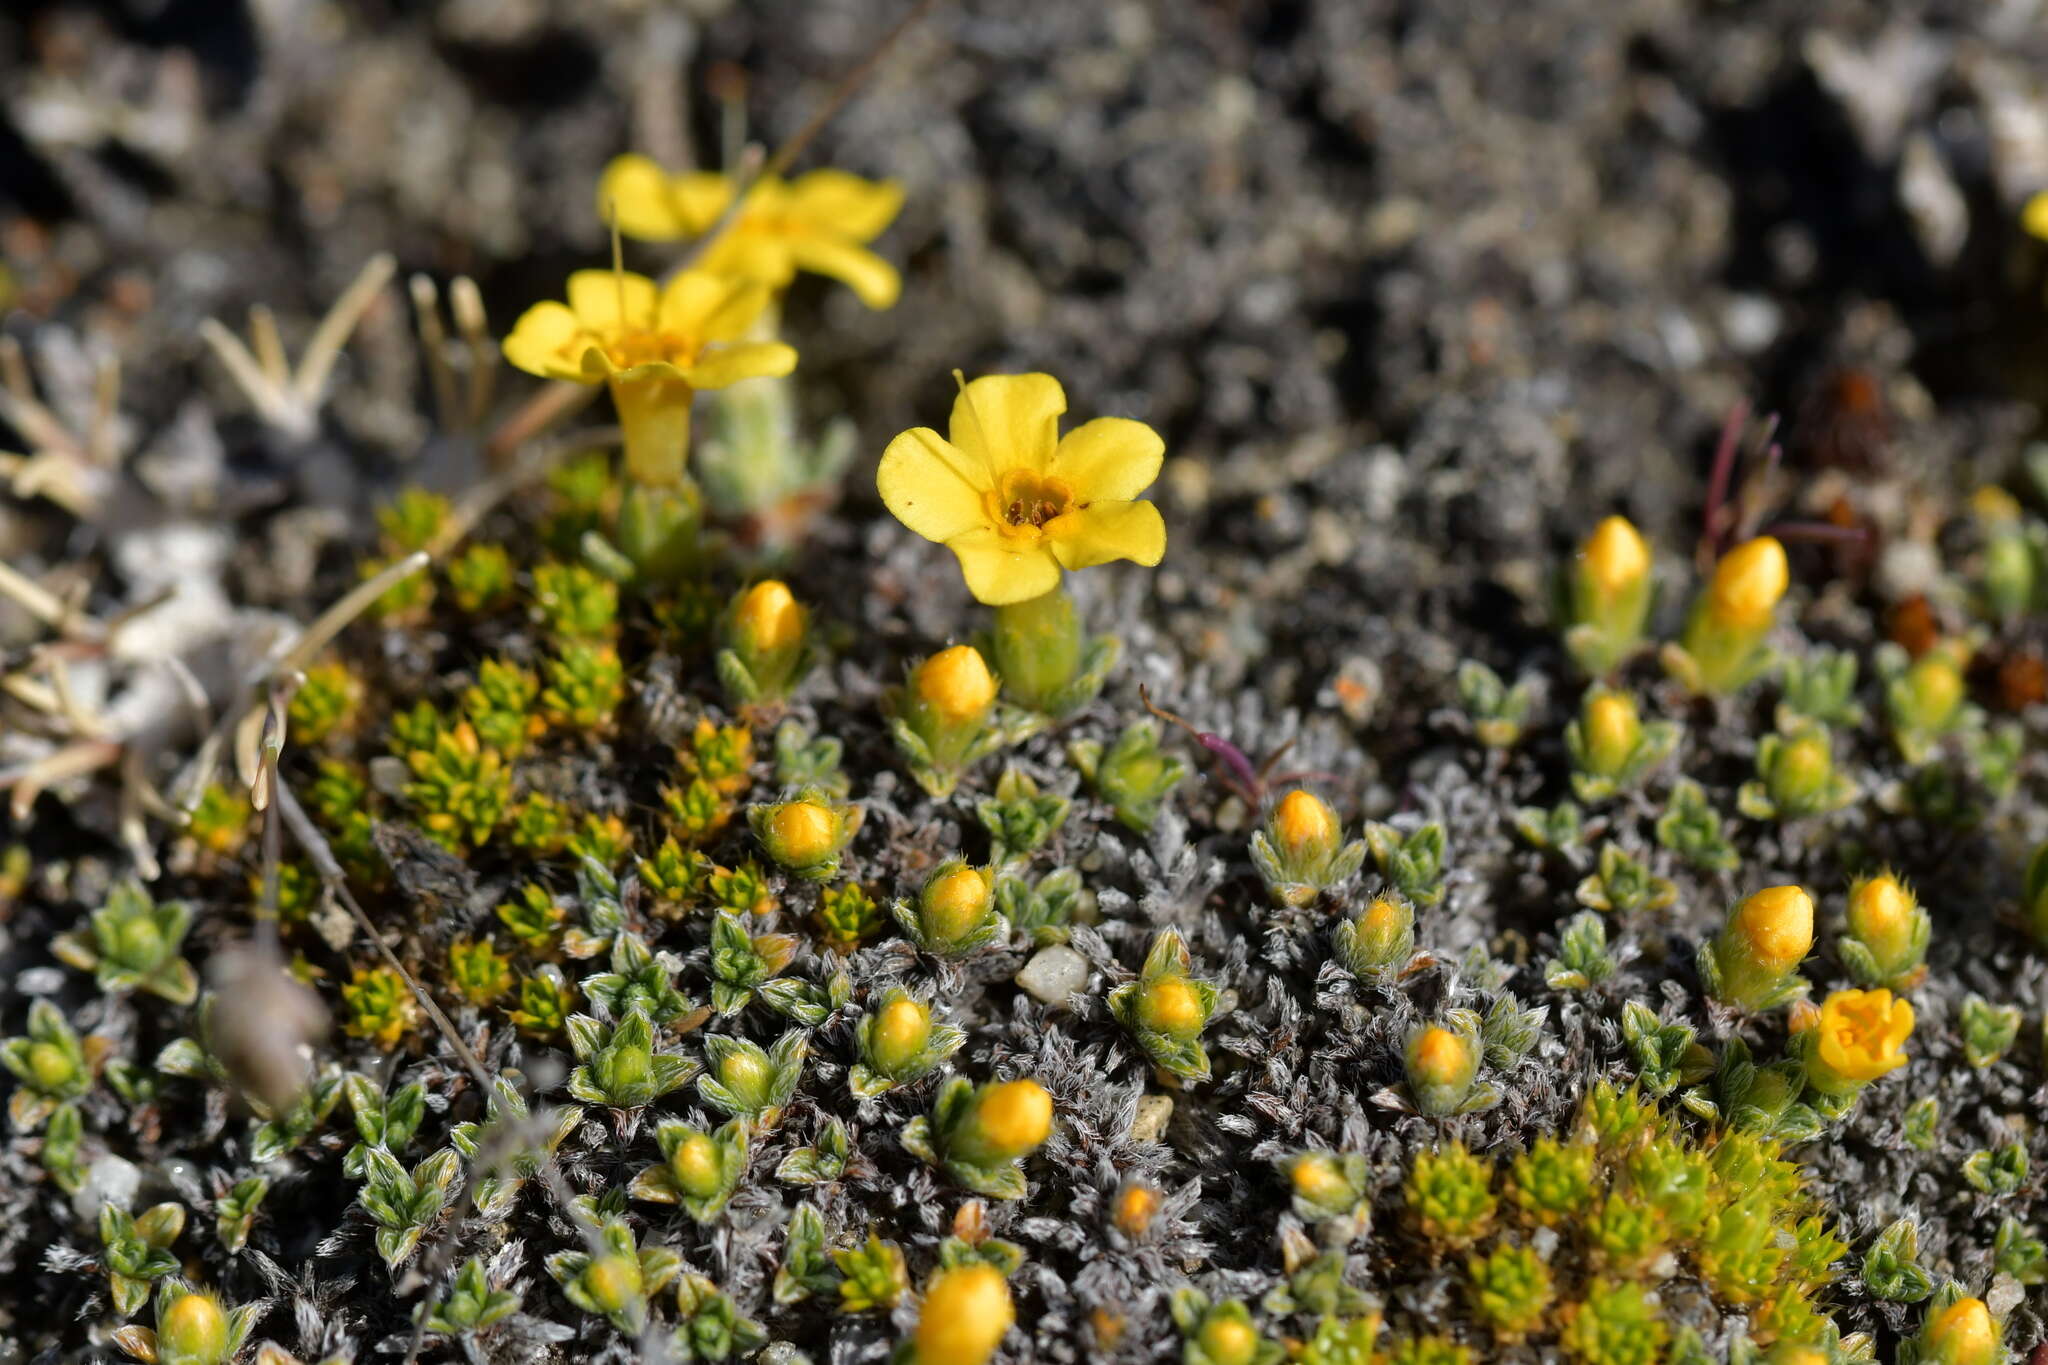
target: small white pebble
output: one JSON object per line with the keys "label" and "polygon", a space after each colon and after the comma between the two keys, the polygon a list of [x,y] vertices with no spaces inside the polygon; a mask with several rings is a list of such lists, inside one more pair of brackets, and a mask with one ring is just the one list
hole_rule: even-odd
{"label": "small white pebble", "polygon": [[1035,998],[1046,1004],[1062,1004],[1071,995],[1085,987],[1089,972],[1089,963],[1080,953],[1064,945],[1052,945],[1038,951],[1015,976],[1016,983]]}
{"label": "small white pebble", "polygon": [[73,1197],[73,1207],[81,1219],[96,1219],[101,1206],[108,1202],[125,1211],[131,1207],[139,1191],[142,1179],[140,1170],[126,1159],[110,1154],[103,1154],[89,1164],[84,1181]]}

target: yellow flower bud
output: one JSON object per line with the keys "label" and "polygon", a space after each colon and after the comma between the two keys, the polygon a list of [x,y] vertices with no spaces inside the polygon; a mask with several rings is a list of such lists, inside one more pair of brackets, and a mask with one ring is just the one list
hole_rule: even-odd
{"label": "yellow flower bud", "polygon": [[1788,885],[1763,889],[1750,895],[1731,910],[1723,929],[1701,957],[1703,973],[1710,970],[1711,989],[1717,1000],[1744,1009],[1761,1009],[1782,1001],[1799,983],[1790,976],[1812,947],[1813,904],[1803,889]]}
{"label": "yellow flower bud", "polygon": [[1771,1348],[1764,1358],[1766,1365],[1829,1365],[1829,1358],[1825,1353],[1816,1348],[1801,1344],[1781,1341]]}
{"label": "yellow flower bud", "polygon": [[1882,959],[1896,958],[1909,948],[1914,932],[1917,908],[1915,896],[1894,876],[1887,872],[1858,882],[1851,888],[1847,908],[1847,922],[1850,932]]}
{"label": "yellow flower bud", "polygon": [[1405,906],[1387,897],[1377,897],[1360,916],[1359,925],[1362,936],[1368,936],[1375,940],[1396,936],[1408,927],[1412,914]]}
{"label": "yellow flower bud", "polygon": [[1616,515],[1604,518],[1582,544],[1579,555],[1587,579],[1599,594],[1612,598],[1636,586],[1650,569],[1650,550],[1629,519]]}
{"label": "yellow flower bud", "polygon": [[741,635],[754,650],[766,653],[793,647],[803,639],[808,614],[781,580],[768,579],[756,584],[742,595],[735,614],[735,621]]}
{"label": "yellow flower bud", "polygon": [[1603,777],[1618,777],[1626,768],[1643,735],[1636,703],[1628,693],[1601,690],[1589,693],[1582,710],[1581,730],[1587,763],[1592,772]]}
{"label": "yellow flower bud", "polygon": [[709,1199],[718,1193],[723,1183],[723,1174],[717,1146],[708,1135],[692,1132],[677,1148],[671,1164],[677,1182],[686,1193],[697,1199]]}
{"label": "yellow flower bud", "polygon": [[1014,1304],[1002,1273],[986,1263],[975,1263],[937,1272],[928,1285],[913,1340],[917,1365],[983,1365],[993,1354],[1014,1321]]}
{"label": "yellow flower bud", "polygon": [[593,1300],[607,1313],[619,1312],[640,1300],[643,1284],[641,1268],[637,1257],[615,1253],[594,1261],[585,1273],[584,1285]]}
{"label": "yellow flower bud", "polygon": [[830,809],[814,801],[797,800],[781,803],[769,815],[767,821],[770,851],[780,861],[795,866],[805,866],[822,860],[836,851],[841,823]]}
{"label": "yellow flower bud", "polygon": [[951,647],[924,660],[916,669],[912,678],[912,687],[916,696],[947,723],[960,724],[980,718],[996,699],[998,684],[979,651],[969,644]]}
{"label": "yellow flower bud", "polygon": [[1404,1057],[1409,1094],[1417,1109],[1429,1116],[1442,1117],[1456,1112],[1471,1096],[1480,1058],[1477,1035],[1452,1030],[1441,1025],[1429,1025],[1411,1034]]}
{"label": "yellow flower bud", "polygon": [[1969,503],[1972,513],[1981,521],[1991,524],[2008,524],[2018,522],[2023,514],[2020,504],[2008,491],[1995,485],[1983,485],[1970,496]]}
{"label": "yellow flower bud", "polygon": [[1271,822],[1272,835],[1283,854],[1293,859],[1312,858],[1326,852],[1337,843],[1341,826],[1334,812],[1322,799],[1307,791],[1298,789],[1289,792],[1276,807]]}
{"label": "yellow flower bud", "polygon": [[644,1047],[622,1046],[607,1056],[600,1058],[604,1082],[610,1089],[624,1089],[645,1082],[652,1073],[651,1053]]}
{"label": "yellow flower bud", "polygon": [[1826,731],[1817,726],[1810,726],[1785,739],[1768,774],[1768,784],[1771,795],[1780,805],[1797,807],[1815,797],[1825,786],[1833,771],[1831,741]]}
{"label": "yellow flower bud", "polygon": [[983,924],[992,904],[993,878],[987,871],[958,862],[938,869],[926,884],[921,896],[924,921],[928,937],[942,943],[965,939]]}
{"label": "yellow flower bud", "polygon": [[1200,996],[1185,977],[1164,976],[1142,986],[1137,999],[1138,1018],[1143,1027],[1174,1038],[1188,1038],[1199,1032],[1206,1022]]}
{"label": "yellow flower bud", "polygon": [[1355,920],[1338,928],[1336,943],[1341,960],[1348,969],[1362,976],[1376,976],[1404,966],[1413,953],[1413,911],[1405,902],[1390,896],[1381,896],[1374,899]]}
{"label": "yellow flower bud", "polygon": [[1612,515],[1601,522],[1580,546],[1576,560],[1567,576],[1568,598],[1564,605],[1565,648],[1581,671],[1596,676],[1609,674],[1638,647],[1651,602],[1652,555],[1636,528],[1624,518]]}
{"label": "yellow flower bud", "polygon": [[1050,1134],[1053,1108],[1051,1095],[1033,1079],[1022,1079],[986,1085],[978,1094],[963,1128],[970,1130],[969,1157],[979,1163],[1012,1159],[1029,1153],[1043,1143]]}
{"label": "yellow flower bud", "polygon": [[172,1300],[157,1318],[158,1355],[161,1359],[186,1361],[217,1360],[226,1355],[228,1324],[220,1305],[210,1294],[187,1292]]}
{"label": "yellow flower bud", "polygon": [[1794,884],[1761,889],[1745,899],[1737,909],[1731,927],[1755,965],[1782,973],[1795,969],[1811,950],[1813,939],[1813,903],[1805,891]]}
{"label": "yellow flower bud", "polygon": [[1716,565],[1707,592],[1710,608],[1717,621],[1726,626],[1754,628],[1766,625],[1789,585],[1789,568],[1782,544],[1771,536],[1759,536],[1730,550]]}
{"label": "yellow flower bud", "polygon": [[1410,1075],[1423,1084],[1446,1086],[1458,1084],[1471,1065],[1470,1050],[1467,1041],[1451,1031],[1434,1024],[1425,1028],[1407,1055]]}
{"label": "yellow flower bud", "polygon": [[72,1081],[76,1075],[76,1066],[70,1054],[56,1044],[38,1041],[32,1044],[28,1050],[29,1073],[36,1087],[45,1092],[51,1092]]}
{"label": "yellow flower bud", "polygon": [[1943,728],[1953,716],[1963,700],[1964,680],[1957,660],[1947,649],[1935,648],[1911,664],[1906,676],[1910,722],[1919,728],[1933,730]]}
{"label": "yellow flower bud", "polygon": [[888,1001],[879,1012],[870,1036],[870,1046],[875,1064],[885,1072],[893,1071],[906,1065],[923,1052],[929,1042],[931,1030],[931,1012],[927,1006],[907,996],[899,995]]}
{"label": "yellow flower bud", "polygon": [[1259,1341],[1257,1330],[1242,1318],[1217,1316],[1206,1322],[1198,1334],[1198,1340],[1209,1360],[1218,1365],[1249,1365],[1256,1358]]}
{"label": "yellow flower bud", "polygon": [[746,1097],[769,1080],[768,1065],[762,1058],[749,1051],[732,1051],[718,1065],[718,1080],[736,1094]]}
{"label": "yellow flower bud", "polygon": [[1356,1199],[1357,1195],[1337,1161],[1325,1154],[1309,1153],[1297,1158],[1289,1168],[1288,1175],[1297,1195],[1315,1204],[1333,1206]]}
{"label": "yellow flower bud", "polygon": [[2000,1331],[1983,1299],[1965,1296],[1933,1315],[1923,1330],[1923,1360],[1932,1365],[1987,1365],[1998,1358],[2000,1347]]}
{"label": "yellow flower bud", "polygon": [[1117,1228],[1128,1236],[1139,1236],[1147,1229],[1163,1204],[1162,1196],[1155,1188],[1142,1183],[1130,1183],[1118,1195],[1113,1220]]}
{"label": "yellow flower bud", "polygon": [[1841,1095],[1907,1064],[1904,1044],[1914,1027],[1914,1013],[1908,1000],[1894,999],[1890,991],[1879,989],[1870,991],[1844,990],[1832,993],[1820,1009],[1808,1072],[1817,1089]]}

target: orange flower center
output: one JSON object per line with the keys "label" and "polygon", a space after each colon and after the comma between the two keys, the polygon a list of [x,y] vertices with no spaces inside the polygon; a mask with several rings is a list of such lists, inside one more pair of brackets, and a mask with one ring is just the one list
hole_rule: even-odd
{"label": "orange flower center", "polygon": [[1846,1051],[1882,1056],[1889,1053],[1886,1035],[1888,1020],[1887,1011],[1868,1002],[1839,1005],[1835,1033],[1838,1044]]}
{"label": "orange flower center", "polygon": [[1036,539],[1047,524],[1072,509],[1072,492],[1065,483],[1028,470],[1014,469],[1004,473],[992,494],[994,519],[1004,533]]}
{"label": "orange flower center", "polygon": [[693,339],[671,332],[643,330],[621,330],[599,341],[614,366],[625,369],[651,363],[664,362],[687,368],[694,360],[698,347]]}

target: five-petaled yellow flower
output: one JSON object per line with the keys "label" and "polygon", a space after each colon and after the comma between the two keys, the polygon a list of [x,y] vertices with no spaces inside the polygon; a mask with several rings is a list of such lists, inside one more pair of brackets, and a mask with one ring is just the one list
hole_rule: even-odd
{"label": "five-petaled yellow flower", "polygon": [[1914,1012],[1909,1001],[1894,998],[1888,989],[1835,991],[1821,1006],[1814,1046],[1826,1080],[1853,1086],[1871,1082],[1907,1064],[1904,1044],[1914,1028]]}
{"label": "five-petaled yellow flower", "polygon": [[502,344],[511,364],[542,377],[591,384],[607,382],[620,412],[629,472],[640,483],[671,483],[680,480],[687,446],[690,397],[695,390],[721,388],[747,378],[786,375],[795,367],[796,351],[782,342],[741,340],[770,300],[766,285],[697,269],[681,271],[663,287],[644,276],[616,269],[575,271],[568,279],[567,302],[545,301],[526,310]]}
{"label": "five-petaled yellow flower", "polygon": [[1036,599],[1058,588],[1062,569],[1079,569],[1119,559],[1155,566],[1165,551],[1165,526],[1155,505],[1135,498],[1156,479],[1163,459],[1163,441],[1148,425],[1125,418],[1096,418],[1060,436],[1057,423],[1067,404],[1060,384],[1048,374],[986,376],[963,384],[951,412],[948,439],[923,426],[904,432],[891,442],[881,460],[876,484],[887,507],[907,528],[956,552],[969,590],[983,603],[1000,606]]}
{"label": "five-petaled yellow flower", "polygon": [[566,303],[549,300],[527,309],[502,345],[511,364],[542,377],[589,383],[654,374],[682,380],[693,389],[720,388],[746,378],[787,374],[795,366],[796,352],[784,343],[739,340],[769,302],[769,290],[759,283],[700,269],[682,271],[664,286],[633,272],[593,269],[574,272],[568,279]]}
{"label": "five-petaled yellow flower", "polygon": [[[825,275],[847,284],[871,308],[890,308],[901,290],[897,270],[865,246],[891,224],[903,202],[903,188],[894,181],[875,182],[841,171],[820,168],[788,181],[766,176],[750,187],[740,212],[709,248],[702,266],[782,290],[799,269]],[[604,171],[598,190],[600,214],[627,236],[642,240],[667,241],[699,237],[716,225],[731,203],[737,185],[734,176],[701,170],[672,175],[647,156],[628,154],[615,159]]]}

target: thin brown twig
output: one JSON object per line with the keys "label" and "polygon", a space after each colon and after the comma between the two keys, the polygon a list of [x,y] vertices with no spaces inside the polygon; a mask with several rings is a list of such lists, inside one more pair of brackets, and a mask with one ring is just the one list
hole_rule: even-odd
{"label": "thin brown twig", "polygon": [[554,380],[533,393],[498,425],[486,442],[486,457],[493,464],[502,463],[527,441],[595,399],[598,387],[564,380]]}
{"label": "thin brown twig", "polygon": [[[281,814],[331,893],[350,913],[362,933],[367,936],[385,962],[408,985],[438,1031],[451,1046],[476,1083],[487,1105],[494,1090],[494,1079],[420,981],[385,942],[347,885],[346,877],[325,838],[321,835],[287,785],[274,780],[273,809]],[[570,1223],[576,1226],[591,1256],[603,1257],[608,1251],[596,1228],[576,1209],[553,1152],[547,1152],[538,1165],[537,1174]],[[416,1359],[425,1333],[416,1331],[408,1359]],[[643,1360],[650,1345],[659,1353],[660,1342],[642,1336]]]}
{"label": "thin brown twig", "polygon": [[346,908],[388,966],[404,980],[432,1022],[444,1036],[484,1093],[489,1093],[493,1078],[423,985],[384,940],[348,886],[346,877],[326,840],[311,821],[287,784],[276,784],[275,800],[294,836],[335,898]]}
{"label": "thin brown twig", "polygon": [[617,444],[622,430],[615,425],[581,429],[561,436],[541,450],[528,452],[519,462],[473,487],[456,503],[426,552],[438,561],[467,536],[498,503],[525,484],[542,475],[560,458],[579,449]]}

